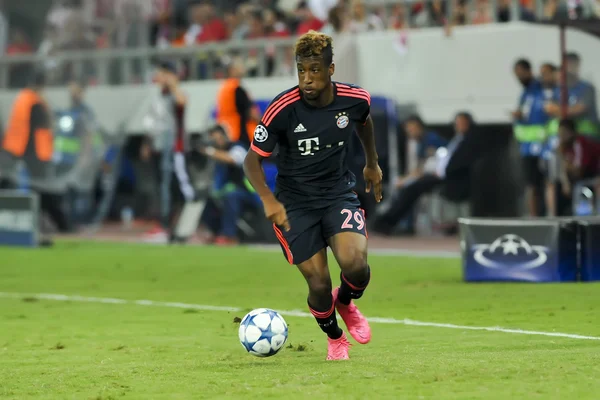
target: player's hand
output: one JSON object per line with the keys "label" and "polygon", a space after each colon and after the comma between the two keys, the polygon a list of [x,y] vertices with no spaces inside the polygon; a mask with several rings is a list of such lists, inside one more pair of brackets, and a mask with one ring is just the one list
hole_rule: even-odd
{"label": "player's hand", "polygon": [[282,203],[281,203],[273,197],[273,198],[264,201],[264,211],[267,218],[273,223],[278,226],[282,227],[286,232],[290,230],[290,226],[285,208]]}
{"label": "player's hand", "polygon": [[363,171],[364,178],[366,186],[366,192],[369,193],[373,190],[376,202],[380,202],[382,198],[382,170],[377,163],[374,167],[366,166]]}

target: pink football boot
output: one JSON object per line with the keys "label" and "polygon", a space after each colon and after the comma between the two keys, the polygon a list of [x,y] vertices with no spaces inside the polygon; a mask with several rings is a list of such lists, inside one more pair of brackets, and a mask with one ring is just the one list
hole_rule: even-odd
{"label": "pink football boot", "polygon": [[344,332],[341,337],[337,339],[328,338],[328,354],[326,360],[345,360],[349,359],[349,349],[351,345],[347,338]]}
{"label": "pink football boot", "polygon": [[367,344],[371,339],[371,329],[368,322],[356,306],[352,300],[349,305],[344,305],[337,301],[339,286],[333,290],[333,295],[334,301],[337,311],[345,323],[351,336],[360,344]]}

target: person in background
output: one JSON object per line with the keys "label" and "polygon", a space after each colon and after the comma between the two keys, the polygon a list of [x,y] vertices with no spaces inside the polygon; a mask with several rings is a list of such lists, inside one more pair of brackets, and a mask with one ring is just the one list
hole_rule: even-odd
{"label": "person in background", "polygon": [[296,28],[296,34],[301,35],[306,33],[312,30],[319,31],[324,25],[324,21],[316,17],[313,14],[310,8],[305,0],[299,2],[295,13],[298,19],[298,24]]}
{"label": "person in background", "polygon": [[237,56],[233,56],[229,61],[228,72],[229,78],[224,81],[221,86],[217,95],[217,113],[216,118],[217,124],[221,125],[227,134],[230,142],[242,144],[247,149],[249,148],[253,133],[258,121],[260,120],[260,115],[248,93],[241,84],[241,79],[245,76],[246,70],[243,59]]}
{"label": "person in background", "polygon": [[497,6],[496,14],[497,21],[503,23],[510,22],[514,20],[518,20],[532,22],[536,21],[535,12],[536,11],[532,10],[535,4],[528,4],[522,0],[517,6],[517,15],[513,15],[512,11],[514,10],[513,6],[513,2],[510,0],[499,0]]}
{"label": "person in background", "polygon": [[546,128],[550,117],[544,109],[546,99],[543,85],[539,80],[535,79],[530,62],[525,59],[519,59],[514,66],[514,73],[523,88],[517,109],[512,114],[515,139],[519,142],[526,184],[526,201],[530,216],[541,216],[540,206],[542,203],[544,178],[542,161],[541,156],[546,138]]}
{"label": "person in background", "polygon": [[384,24],[380,17],[373,13],[367,12],[364,4],[362,0],[353,0],[351,3],[351,16],[352,18],[349,24],[349,30],[354,33],[357,33],[369,31],[378,31],[384,29]]}
{"label": "person in background", "polygon": [[215,8],[211,1],[207,0],[192,0],[189,4],[190,15],[193,22],[187,34],[188,36],[187,42],[191,44],[195,43],[199,44],[217,41],[222,41],[227,39],[227,28],[225,24],[221,19],[217,17]]}
{"label": "person in background", "polygon": [[[579,134],[589,136],[600,141],[600,132],[597,112],[596,95],[595,87],[590,83],[580,78],[580,69],[581,61],[578,54],[572,52],[567,54],[566,59],[567,81],[568,98],[567,117],[575,119],[577,126],[577,130]],[[558,134],[559,119],[561,116],[561,88],[559,84],[555,91],[553,101],[546,104],[545,109],[554,119],[549,126],[549,134],[554,136]]]}
{"label": "person in background", "polygon": [[341,5],[337,5],[329,10],[329,16],[328,14],[327,24],[323,27],[321,31],[326,34],[331,35],[335,34],[342,33],[348,30],[348,21],[345,8]]}
{"label": "person in background", "polygon": [[549,63],[543,63],[540,68],[540,81],[542,85],[544,93],[544,98],[548,101],[552,101],[558,82],[558,69],[555,64]]}
{"label": "person in background", "polygon": [[[547,216],[556,216],[555,180],[557,165],[555,154],[555,141],[558,137],[550,135],[554,121],[549,117],[546,127],[546,133],[547,133],[542,156],[544,168],[543,169],[545,185],[545,207]],[[559,71],[556,65],[549,63],[545,63],[540,66],[540,81],[542,85],[544,100],[544,104],[553,101],[558,86],[559,78]]]}
{"label": "person in background", "polygon": [[[43,93],[46,82],[45,74],[41,71],[36,71],[30,81],[29,86],[19,92],[14,101],[9,117],[7,127],[1,142],[1,150],[15,161],[22,161],[26,167],[29,180],[19,176],[18,181],[12,183],[24,190],[32,189],[39,193],[41,210],[48,214],[60,231],[65,232],[69,230],[69,225],[66,215],[61,207],[60,196],[37,188],[35,182],[43,184],[46,179],[53,176],[52,169],[53,144],[52,115]],[[50,240],[44,239],[40,244],[51,244]]]}
{"label": "person in background", "polygon": [[[575,53],[566,54],[567,89],[568,101],[566,113],[566,117],[575,121],[577,133],[598,141],[600,140],[600,135],[596,105],[596,93],[593,85],[580,79],[580,57]],[[548,182],[546,199],[548,206],[549,215],[553,216],[561,213],[563,208],[560,196],[568,189],[569,183],[565,180],[566,172],[561,159],[557,153],[559,126],[559,120],[562,116],[561,98],[562,87],[559,83],[555,89],[553,99],[545,104],[545,111],[553,117],[548,124],[549,148],[548,154],[550,171],[555,175],[552,180]],[[556,185],[557,181],[563,185]]]}
{"label": "person in background", "polygon": [[226,27],[227,37],[231,40],[243,40],[247,33],[248,28],[243,22],[241,11],[231,8],[226,10],[223,14],[223,20]]}
{"label": "person in background", "polygon": [[331,9],[338,5],[339,0],[307,0],[307,4],[313,15],[318,19],[322,21],[327,21]]}
{"label": "person in background", "polygon": [[[261,209],[261,203],[251,186],[247,183],[242,167],[248,150],[244,145],[230,141],[228,135],[221,126],[215,126],[208,132],[213,146],[202,146],[195,150],[216,161],[212,199],[218,206],[220,212],[207,208],[203,216],[212,234],[216,245],[238,245],[238,230],[237,223],[241,216],[245,206],[249,206]],[[214,217],[220,215],[219,219]]]}
{"label": "person in background", "polygon": [[178,185],[178,189],[175,194],[180,194],[186,202],[194,201],[196,195],[195,190],[191,184],[185,161],[185,112],[188,100],[186,95],[180,87],[176,67],[172,62],[164,61],[159,64],[155,76],[155,82],[159,86],[160,92],[153,102],[149,113],[144,123],[153,134],[155,141],[154,147],[157,152],[160,188],[160,225],[145,234],[144,238],[148,241],[156,243],[165,243],[172,238],[171,231],[171,221],[175,214],[172,198],[172,183],[174,175]]}
{"label": "person in background", "polygon": [[[96,157],[101,157],[101,154],[95,152],[104,150],[103,141],[101,136],[97,129],[93,111],[86,103],[84,99],[85,93],[85,83],[83,79],[73,79],[67,84],[70,97],[70,106],[64,110],[57,111],[56,116],[59,121],[58,127],[54,133],[54,159],[57,176],[71,174],[74,178],[70,179],[66,196],[69,206],[69,219],[74,228],[83,223],[87,222],[92,210],[93,189],[87,190],[82,188],[89,188],[87,184],[88,178],[92,172],[96,170]],[[72,122],[63,124],[63,120]]]}
{"label": "person in background", "polygon": [[[406,148],[406,173],[397,179],[395,187],[399,191],[421,177],[427,172],[432,172],[425,169],[428,160],[432,160],[438,148],[447,146],[448,141],[435,132],[427,129],[423,121],[420,116],[415,114],[408,117],[404,123],[404,127],[407,139]],[[406,222],[402,227],[403,233],[410,234],[414,234],[414,220],[411,213],[405,221]]]}
{"label": "person in background", "polygon": [[562,201],[558,201],[566,208],[570,204],[572,188],[578,181],[592,179],[600,176],[600,143],[585,136],[578,134],[576,122],[572,119],[567,118],[560,121],[559,126],[559,142],[557,155],[560,163],[563,167],[559,176],[559,180],[561,188],[559,195],[559,200],[562,196]]}
{"label": "person in background", "polygon": [[559,155],[564,162],[565,167],[565,171],[571,182],[583,179],[594,178],[600,174],[600,143],[579,134],[576,129],[576,122],[572,119],[567,119],[560,120],[559,127]]}
{"label": "person in background", "polygon": [[455,134],[448,144],[444,151],[440,151],[436,156],[436,161],[432,172],[425,173],[420,177],[393,194],[392,206],[382,214],[378,215],[373,226],[373,230],[385,235],[392,234],[397,224],[407,216],[421,196],[441,186],[441,195],[451,201],[463,201],[469,197],[470,191],[470,179],[471,167],[480,155],[479,141],[475,132],[475,125],[470,113],[462,112],[455,117]]}
{"label": "person in background", "polygon": [[69,111],[76,113],[87,119],[94,119],[94,114],[92,110],[88,105],[85,100],[86,87],[86,83],[84,79],[72,79],[69,83],[68,87],[71,103]]}
{"label": "person in background", "polygon": [[[409,184],[416,179],[420,178],[424,173],[424,165],[427,159],[434,156],[438,148],[444,147],[448,144],[447,140],[440,136],[437,132],[427,129],[423,121],[420,116],[415,114],[410,116],[405,120],[404,127],[408,141],[407,146],[408,150],[407,153],[414,153],[407,156],[409,160],[407,167],[408,173],[403,176],[399,177],[395,186],[399,189]],[[414,147],[414,152],[409,151],[411,147]]]}

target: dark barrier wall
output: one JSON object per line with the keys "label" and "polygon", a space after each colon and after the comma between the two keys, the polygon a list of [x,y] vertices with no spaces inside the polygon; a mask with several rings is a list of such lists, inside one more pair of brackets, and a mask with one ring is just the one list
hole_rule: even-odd
{"label": "dark barrier wall", "polygon": [[[471,216],[476,217],[518,217],[522,215],[521,198],[523,190],[523,172],[521,168],[519,151],[513,137],[512,127],[508,125],[496,125],[486,124],[478,126],[474,134],[477,139],[476,149],[477,153],[473,159],[473,165],[471,177],[471,194],[470,198]],[[432,129],[447,137],[452,137],[454,128],[450,125],[432,126]]]}

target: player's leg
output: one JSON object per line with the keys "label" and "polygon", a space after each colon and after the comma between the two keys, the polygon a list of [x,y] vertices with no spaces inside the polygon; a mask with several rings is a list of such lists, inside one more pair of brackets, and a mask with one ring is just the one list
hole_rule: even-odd
{"label": "player's leg", "polygon": [[308,285],[308,296],[307,301],[310,312],[315,318],[320,328],[328,337],[328,360],[343,359],[348,359],[349,342],[338,324],[332,292],[332,284],[327,262],[326,243],[323,239],[320,223],[320,216],[299,212],[287,211],[291,229],[287,232],[274,226],[275,234],[280,242],[285,257],[290,264],[295,264],[304,277]]}
{"label": "player's leg", "polygon": [[315,318],[319,326],[328,337],[328,352],[327,359],[331,360],[348,359],[348,352],[350,345],[346,336],[338,324],[332,292],[332,284],[330,274],[327,263],[327,252],[325,247],[308,260],[296,265],[304,277],[308,285],[309,292],[307,302],[310,311]]}
{"label": "player's leg", "polygon": [[332,207],[324,219],[324,230],[325,236],[341,269],[340,277],[341,283],[339,287],[335,289],[333,293],[337,310],[347,326],[350,333],[355,340],[363,345],[371,340],[371,329],[366,319],[352,301],[361,298],[369,283],[371,274],[370,267],[367,261],[367,233],[363,210],[359,208],[356,201],[342,202],[340,206]]}

